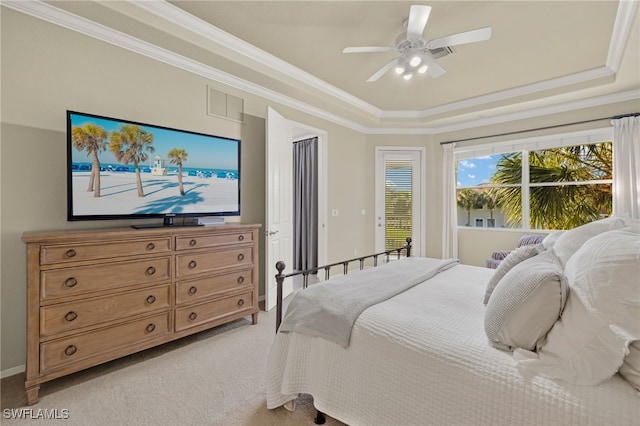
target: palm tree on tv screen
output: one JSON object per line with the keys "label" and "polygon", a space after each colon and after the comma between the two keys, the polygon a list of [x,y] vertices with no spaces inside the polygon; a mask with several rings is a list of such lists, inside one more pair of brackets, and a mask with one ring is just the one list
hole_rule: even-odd
{"label": "palm tree on tv screen", "polygon": [[[575,185],[562,185],[534,186],[530,187],[530,219],[532,227],[538,229],[569,229],[598,219],[603,215],[610,215],[612,211],[611,186],[607,184]],[[548,149],[529,152],[529,174],[531,183],[556,183],[612,179],[612,144],[608,142],[597,144]],[[505,184],[521,184],[521,153],[504,154],[496,165],[496,171],[492,178],[492,183]],[[500,198],[507,223],[517,223],[522,220],[521,195],[519,188],[499,188]]]}
{"label": "palm tree on tv screen", "polygon": [[179,185],[180,195],[184,195],[185,194],[183,186],[182,175],[182,169],[183,165],[187,160],[188,154],[185,149],[181,148],[172,148],[168,153],[168,157],[170,161],[170,164],[176,164],[178,168],[178,172],[177,176]]}
{"label": "palm tree on tv screen", "polygon": [[87,123],[82,126],[74,126],[72,130],[72,138],[73,146],[79,151],[87,150],[87,156],[91,156],[92,162],[92,167],[87,192],[94,191],[94,197],[100,197],[100,162],[98,156],[100,152],[106,150],[108,133],[101,127],[91,123]]}
{"label": "palm tree on tv screen", "polygon": [[140,126],[131,124],[123,124],[119,131],[113,131],[110,135],[110,150],[115,156],[117,161],[126,165],[131,161],[134,165],[138,193],[138,197],[144,197],[144,194],[139,166],[140,163],[144,163],[149,158],[149,154],[155,152],[153,145],[154,135]]}

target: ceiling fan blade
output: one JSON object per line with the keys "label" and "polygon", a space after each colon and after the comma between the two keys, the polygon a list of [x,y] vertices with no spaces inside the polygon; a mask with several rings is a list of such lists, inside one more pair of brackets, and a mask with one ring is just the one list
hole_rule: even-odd
{"label": "ceiling fan blade", "polygon": [[407,24],[407,39],[416,39],[421,38],[430,14],[431,7],[422,5],[412,5],[410,8],[410,13]]}
{"label": "ceiling fan blade", "polygon": [[373,47],[347,47],[343,49],[343,53],[359,53],[380,52],[384,52],[396,50],[395,49],[394,47],[383,47],[381,46],[377,47],[371,46]]}
{"label": "ceiling fan blade", "polygon": [[442,37],[431,40],[425,45],[429,49],[441,48],[447,46],[453,46],[476,42],[483,41],[490,39],[492,32],[491,26],[460,33]]}
{"label": "ceiling fan blade", "polygon": [[375,73],[368,79],[367,78],[367,82],[375,82],[387,72],[398,62],[399,58],[399,57],[393,59],[387,63]]}
{"label": "ceiling fan blade", "polygon": [[428,67],[427,72],[431,78],[437,78],[446,73],[446,70],[437,62],[432,58],[427,53],[424,58],[423,58]]}

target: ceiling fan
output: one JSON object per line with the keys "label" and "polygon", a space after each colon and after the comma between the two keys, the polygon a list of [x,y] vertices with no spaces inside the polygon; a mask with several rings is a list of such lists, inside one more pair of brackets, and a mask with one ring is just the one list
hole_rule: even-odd
{"label": "ceiling fan", "polygon": [[437,78],[446,72],[444,68],[436,62],[435,57],[437,52],[443,49],[448,50],[445,54],[451,53],[451,46],[459,45],[488,40],[491,36],[491,27],[487,27],[437,38],[427,41],[422,36],[431,11],[431,7],[422,5],[411,5],[410,14],[406,22],[406,30],[397,37],[395,46],[346,47],[342,53],[359,53],[396,51],[401,54],[387,63],[369,78],[366,82],[374,82],[391,69],[394,68],[396,73],[402,75],[404,79],[409,80],[416,73],[422,74],[427,73],[433,78]]}

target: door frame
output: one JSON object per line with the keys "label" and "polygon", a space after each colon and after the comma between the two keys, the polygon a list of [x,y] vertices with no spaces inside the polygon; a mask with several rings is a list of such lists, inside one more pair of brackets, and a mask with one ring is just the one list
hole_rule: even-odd
{"label": "door frame", "polygon": [[[291,150],[289,150],[293,159],[293,145],[295,141],[312,137],[318,137],[318,259],[319,265],[326,263],[327,253],[328,217],[327,213],[328,163],[327,157],[328,135],[326,131],[312,127],[303,123],[297,122],[291,120],[274,108],[266,107],[284,118],[289,127]],[[269,224],[266,222],[265,237],[265,251],[264,256],[266,273],[264,289],[265,293],[261,298],[265,301],[265,309],[273,308],[267,302],[276,296],[271,294],[270,280],[275,277],[275,264],[269,264],[269,251],[266,246],[270,243],[270,234]],[[265,222],[269,215],[270,203],[276,202],[275,197],[267,195],[265,205]],[[289,247],[279,248],[293,254],[293,240],[289,239]],[[293,272],[289,263],[284,273]],[[288,209],[293,215],[293,199]],[[285,290],[290,289],[291,283],[287,283]],[[267,162],[270,154],[266,152],[265,156]],[[271,144],[266,144],[267,149],[271,148]],[[267,163],[266,168],[269,174],[269,167]],[[265,184],[270,185],[267,178]],[[269,120],[267,115],[267,125]],[[264,190],[269,191],[268,187]]]}
{"label": "door frame", "polygon": [[384,239],[380,240],[378,229],[378,222],[375,218],[379,214],[379,210],[384,203],[384,195],[381,196],[380,188],[384,188],[384,184],[383,155],[386,153],[405,154],[409,152],[417,153],[419,160],[418,168],[419,184],[418,192],[419,198],[418,205],[419,211],[414,221],[414,225],[416,225],[416,219],[418,227],[413,226],[414,231],[412,237],[412,255],[417,256],[423,256],[426,252],[426,169],[426,148],[413,146],[375,146],[375,165],[374,214],[374,242],[376,251],[380,251],[384,250]]}
{"label": "door frame", "polygon": [[317,250],[318,256],[318,265],[323,265],[327,263],[327,258],[328,246],[327,242],[328,236],[328,211],[327,207],[328,203],[328,163],[327,158],[328,134],[325,130],[318,129],[300,122],[289,120],[292,125],[292,132],[293,138],[292,143],[296,141],[317,137],[318,139],[318,156],[317,160],[318,172],[318,214],[317,218],[318,240],[318,246]]}

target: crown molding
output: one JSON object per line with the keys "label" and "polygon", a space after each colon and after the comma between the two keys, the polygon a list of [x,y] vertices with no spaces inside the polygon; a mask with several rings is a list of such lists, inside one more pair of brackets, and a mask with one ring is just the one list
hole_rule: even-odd
{"label": "crown molding", "polygon": [[448,125],[436,126],[428,128],[369,128],[367,133],[372,134],[423,134],[436,135],[455,131],[492,125],[555,114],[613,104],[627,101],[640,99],[640,90],[632,90],[628,91],[593,97],[582,100],[572,101],[544,107],[529,109],[519,112],[498,115],[490,117],[485,117],[473,120],[469,120],[459,123]]}
{"label": "crown molding", "polygon": [[194,16],[164,0],[145,1],[135,0],[129,0],[131,4],[183,28],[212,42],[230,49],[252,61],[256,61],[277,75],[284,75],[289,79],[294,79],[321,91],[326,94],[361,110],[375,117],[380,117],[382,110],[369,103],[318,78],[263,50],[258,48],[231,34],[199,18]]}
{"label": "crown molding", "polygon": [[[266,99],[298,110],[361,133],[368,134],[431,135],[501,123],[631,100],[640,98],[640,90],[635,90],[602,96],[514,113],[485,117],[449,125],[426,127],[368,127],[341,116],[290,97],[152,44],[63,10],[38,0],[1,0],[0,5],[136,53]],[[377,116],[387,118],[422,118],[436,114],[453,111],[502,99],[506,96],[514,97],[601,77],[612,75],[613,71],[608,66],[597,69],[493,94],[454,103],[423,111],[381,112]],[[180,16],[195,25],[204,25],[213,34],[220,30],[203,21],[195,23],[192,15]],[[238,38],[234,42],[243,49],[254,48]],[[625,42],[631,25],[626,22],[620,32],[626,34],[623,38]],[[163,0],[142,3],[162,5],[168,4]],[[274,57],[263,52],[262,60],[269,61]],[[612,44],[624,43],[620,40],[616,41],[612,40]],[[623,3],[633,3],[637,5],[637,1]]]}
{"label": "crown molding", "polygon": [[212,42],[230,47],[247,58],[254,60],[275,72],[285,72],[287,76],[322,91],[326,94],[372,115],[378,119],[422,119],[441,114],[501,101],[594,80],[614,75],[618,68],[631,26],[638,1],[620,0],[616,16],[606,64],[600,68],[523,86],[419,111],[408,110],[388,111],[382,110],[264,51],[198,18],[163,0],[146,1],[130,0],[131,3],[162,18],[167,19],[185,29],[205,37]]}
{"label": "crown molding", "polygon": [[626,44],[634,19],[638,5],[638,0],[621,0],[619,3],[606,62],[606,66],[615,72],[617,72],[621,61]]}

